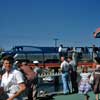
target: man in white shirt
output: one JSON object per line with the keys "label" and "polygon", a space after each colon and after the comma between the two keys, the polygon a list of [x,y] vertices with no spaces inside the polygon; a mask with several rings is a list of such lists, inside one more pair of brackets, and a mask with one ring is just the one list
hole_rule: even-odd
{"label": "man in white shirt", "polygon": [[63,92],[64,94],[68,94],[70,92],[69,83],[69,75],[68,71],[69,67],[67,61],[66,63],[65,57],[61,57],[61,62],[62,62],[60,67],[62,72],[62,76],[63,88]]}
{"label": "man in white shirt", "polygon": [[59,58],[61,58],[62,55],[63,57],[63,45],[61,44],[58,49],[59,54]]}
{"label": "man in white shirt", "polygon": [[26,87],[24,81],[23,76],[21,72],[15,69],[13,69],[13,67],[14,59],[10,56],[5,56],[3,59],[3,64],[5,67],[5,72],[2,77],[1,83],[1,87],[3,88],[0,88],[0,92],[4,94],[4,96],[0,96],[0,100],[1,98],[2,97],[3,97],[2,100],[22,100],[22,99],[21,95],[24,90],[25,92]]}

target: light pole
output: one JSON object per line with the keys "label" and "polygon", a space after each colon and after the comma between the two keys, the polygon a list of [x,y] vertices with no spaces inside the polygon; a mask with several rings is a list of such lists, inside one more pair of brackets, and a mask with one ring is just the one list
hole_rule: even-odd
{"label": "light pole", "polygon": [[57,47],[57,43],[59,39],[58,38],[54,38],[55,43],[55,47]]}
{"label": "light pole", "polygon": [[[55,77],[54,78],[55,82],[54,80],[54,85],[55,91],[58,91],[59,83],[59,77],[57,76]],[[52,39],[54,40],[55,44],[55,50],[57,47],[57,43],[59,39],[57,38]],[[54,73],[58,73],[58,68],[56,68],[58,67],[54,68]]]}

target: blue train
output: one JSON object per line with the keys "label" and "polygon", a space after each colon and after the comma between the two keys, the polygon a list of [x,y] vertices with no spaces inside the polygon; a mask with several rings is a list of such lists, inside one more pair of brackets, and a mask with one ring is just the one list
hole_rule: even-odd
{"label": "blue train", "polygon": [[11,48],[11,50],[5,51],[2,52],[2,57],[6,56],[7,55],[11,55],[12,56],[17,60],[25,60],[23,59],[32,61],[34,60],[37,60],[41,62],[53,60],[53,61],[57,60],[58,62],[59,56],[58,51],[58,47],[44,47],[30,46],[13,46],[15,47]]}

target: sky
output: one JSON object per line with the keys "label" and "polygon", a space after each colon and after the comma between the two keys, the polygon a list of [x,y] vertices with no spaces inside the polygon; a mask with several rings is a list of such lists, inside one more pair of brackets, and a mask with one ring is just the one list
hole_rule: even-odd
{"label": "sky", "polygon": [[93,37],[93,33],[99,26],[100,28],[100,0],[0,0],[0,47],[1,47],[7,50],[12,48],[13,46],[18,45],[40,46],[55,46],[55,39],[59,39],[57,41],[57,45],[58,47],[61,43],[64,46],[92,46],[92,44],[95,44],[96,46],[100,46],[100,39],[96,39]]}

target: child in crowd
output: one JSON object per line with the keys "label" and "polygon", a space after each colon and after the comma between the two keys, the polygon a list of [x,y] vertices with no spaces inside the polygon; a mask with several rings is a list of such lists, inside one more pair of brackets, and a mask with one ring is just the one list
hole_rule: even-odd
{"label": "child in crowd", "polygon": [[92,90],[90,89],[92,89],[90,84],[89,81],[89,80],[91,73],[88,72],[88,67],[86,67],[84,66],[81,73],[80,72],[81,79],[79,83],[79,94],[84,94],[85,98],[85,100],[89,100],[89,97],[88,92]]}

